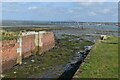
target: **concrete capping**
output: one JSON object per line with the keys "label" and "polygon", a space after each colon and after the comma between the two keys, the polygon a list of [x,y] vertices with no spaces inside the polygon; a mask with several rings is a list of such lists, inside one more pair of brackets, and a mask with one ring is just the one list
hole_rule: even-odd
{"label": "concrete capping", "polygon": [[24,32],[23,31],[22,36],[32,35],[33,34],[38,34],[38,33],[34,31],[29,31],[31,32]]}
{"label": "concrete capping", "polygon": [[36,31],[30,31],[28,32],[24,32],[23,31],[22,36],[32,35],[33,33],[33,35],[40,34],[49,33],[45,31],[34,32]]}
{"label": "concrete capping", "polygon": [[19,48],[17,48],[17,64],[22,64],[22,38],[21,36],[18,40],[19,46]]}
{"label": "concrete capping", "polygon": [[40,33],[39,36],[39,46],[42,47],[43,45],[43,44],[41,40],[42,38],[44,33]]}

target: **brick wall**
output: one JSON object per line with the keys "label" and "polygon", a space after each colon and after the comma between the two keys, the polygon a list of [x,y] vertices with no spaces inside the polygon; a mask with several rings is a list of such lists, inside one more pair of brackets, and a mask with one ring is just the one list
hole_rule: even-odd
{"label": "brick wall", "polygon": [[[17,64],[17,56],[18,58],[17,48],[21,47],[20,46],[20,42],[19,42],[16,40],[5,40],[7,41],[2,41],[2,46],[0,46],[0,51],[2,48],[2,53],[0,53],[1,56],[2,54],[2,71],[5,72],[10,69]],[[35,40],[35,36],[39,34],[30,34],[32,35],[27,35],[22,37],[22,57],[25,58],[30,56],[34,54],[35,54],[35,50],[37,46],[36,47]],[[39,39],[40,43],[39,41],[40,47],[40,53],[42,53],[48,50],[49,50],[55,46],[54,35],[54,33],[52,32],[48,32],[46,33],[41,34],[39,35]]]}
{"label": "brick wall", "polygon": [[42,53],[49,50],[55,46],[54,35],[54,33],[53,32],[50,32],[42,34],[41,40],[42,44],[42,46],[40,48],[40,53]]}
{"label": "brick wall", "polygon": [[23,36],[22,39],[22,53],[24,58],[27,57],[28,57],[33,54],[35,54],[35,52],[34,51],[36,46],[35,45],[35,35],[33,34],[31,35]]}
{"label": "brick wall", "polygon": [[17,42],[17,40],[9,40],[5,41],[2,41],[2,53],[0,53],[2,56],[2,71],[4,71],[4,72],[9,69],[13,67],[16,63],[17,55],[17,49],[19,46]]}

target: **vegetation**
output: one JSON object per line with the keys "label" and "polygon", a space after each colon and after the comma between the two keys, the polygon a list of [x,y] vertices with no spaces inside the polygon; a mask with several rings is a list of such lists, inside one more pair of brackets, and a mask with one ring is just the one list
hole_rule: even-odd
{"label": "vegetation", "polygon": [[57,30],[61,30],[61,28],[41,28],[35,27],[37,28],[26,27],[28,28],[24,27],[5,27],[1,29],[0,32],[0,40],[13,40],[18,38],[20,33],[20,32],[31,31],[37,31],[35,32],[40,31],[46,31]]}
{"label": "vegetation", "polygon": [[[64,68],[60,68],[60,70],[58,70],[58,67],[60,66],[64,66],[68,63],[75,53],[75,52],[83,49],[85,47],[83,46],[91,45],[94,43],[84,40],[81,42],[78,41],[80,40],[76,40],[76,37],[79,38],[81,37],[66,35],[66,36],[64,35],[62,39],[58,39],[54,40],[56,41],[56,46],[54,47],[55,48],[49,51],[44,53],[45,54],[40,55],[36,55],[29,57],[31,58],[25,59],[24,60],[22,65],[18,65],[16,66],[10,71],[6,73],[5,74],[5,78],[16,78],[14,77],[20,78],[24,78],[32,76],[33,77],[38,77],[50,69],[54,69],[53,70],[52,72],[56,72],[57,70],[60,71],[64,70],[62,69]],[[31,60],[34,60],[34,62],[31,62]],[[58,76],[58,72],[56,73]],[[57,68],[54,67],[58,66]],[[45,75],[47,75],[46,73]]]}
{"label": "vegetation", "polygon": [[47,31],[56,30],[60,30],[63,28],[43,28],[35,27],[37,28],[27,27],[2,27],[4,28],[0,29],[0,40],[13,40],[19,38],[19,36],[20,32],[31,31],[37,31],[35,32],[40,31]]}
{"label": "vegetation", "polygon": [[86,61],[85,60],[85,64],[82,65],[79,70],[75,76],[75,77],[80,78],[118,78],[118,38],[116,37],[110,37],[110,38],[106,40],[101,42],[97,42],[96,45],[96,47],[92,50],[90,55]]}
{"label": "vegetation", "polygon": [[1,30],[0,31],[0,40],[13,40],[18,38],[20,33],[20,32],[7,31]]}
{"label": "vegetation", "polygon": [[45,28],[41,27],[4,27],[1,29],[8,31],[41,31],[45,30],[46,31],[57,30],[61,30],[63,28],[55,28],[43,27]]}
{"label": "vegetation", "polygon": [[31,29],[27,29],[27,31],[46,31],[57,30],[61,30],[63,28],[29,28]]}

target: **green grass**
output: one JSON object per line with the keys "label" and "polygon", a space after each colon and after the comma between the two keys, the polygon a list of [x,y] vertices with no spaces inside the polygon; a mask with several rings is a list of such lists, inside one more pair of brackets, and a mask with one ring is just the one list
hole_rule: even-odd
{"label": "green grass", "polygon": [[62,28],[39,28],[35,27],[37,28],[27,27],[5,27],[1,29],[0,30],[0,41],[7,40],[14,40],[19,38],[19,35],[22,30],[23,32],[26,31],[37,31],[35,32],[42,31],[47,31],[58,30],[62,30]]}
{"label": "green grass", "polygon": [[[83,46],[92,45],[93,43],[88,41],[84,41],[80,43],[79,44],[77,40],[70,41],[68,40],[71,39],[73,39],[77,37],[75,36],[68,36],[64,38],[55,40],[56,42],[56,47],[53,49],[44,53],[45,54],[39,55],[35,55],[27,59],[25,59],[24,58],[23,63],[26,62],[26,64],[18,65],[16,66],[8,72],[6,74],[5,72],[5,77],[8,78],[25,78],[31,76],[31,75],[35,77],[35,76],[39,76],[46,71],[51,68],[55,68],[53,67],[58,66],[64,65],[68,63],[75,53],[76,52],[83,49],[85,47]],[[33,63],[30,62],[31,58],[32,59],[36,61]],[[16,73],[14,75],[14,72],[18,72]],[[68,39],[68,37],[70,38]],[[57,72],[56,74],[58,74]]]}
{"label": "green grass", "polygon": [[7,40],[14,40],[19,38],[19,36],[20,32],[16,31],[17,32],[13,31],[15,32],[11,31],[0,30],[0,41]]}
{"label": "green grass", "polygon": [[[75,76],[81,78],[118,78],[118,43],[117,45],[118,41],[118,38],[116,37],[110,37],[109,39],[104,41],[105,42],[98,43],[97,41],[96,47],[97,48],[95,48],[91,51],[90,55],[86,61],[80,68],[79,70],[82,70],[82,72],[78,71]],[[112,44],[112,43],[116,43],[117,44]]]}

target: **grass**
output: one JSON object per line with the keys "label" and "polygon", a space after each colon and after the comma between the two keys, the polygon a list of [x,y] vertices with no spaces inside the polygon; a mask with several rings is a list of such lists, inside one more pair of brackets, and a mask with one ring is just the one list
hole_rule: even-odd
{"label": "grass", "polygon": [[62,30],[62,28],[29,28],[31,29],[27,29],[27,31],[45,31],[58,30]]}
{"label": "grass", "polygon": [[[78,43],[78,41],[76,40],[70,41],[68,40],[71,39],[73,39],[77,37],[75,36],[69,36],[67,37],[60,39],[56,39],[56,44],[55,48],[49,51],[44,53],[45,54],[40,55],[36,55],[29,57],[31,58],[25,59],[24,58],[23,63],[22,65],[18,65],[16,66],[8,72],[7,72],[3,75],[5,75],[5,78],[25,78],[31,76],[35,77],[38,76],[39,76],[48,70],[54,68],[56,66],[66,65],[70,60],[73,56],[75,52],[83,49],[84,47],[85,46],[94,44],[92,42],[86,41],[82,40],[84,41]],[[32,63],[30,60],[34,60],[36,61]],[[68,39],[68,37],[70,38]],[[56,74],[58,74],[57,72]],[[27,64],[24,64],[25,63]],[[62,68],[61,69],[62,71]],[[15,72],[17,73],[14,73]]]}
{"label": "grass", "polygon": [[58,30],[62,30],[62,28],[39,28],[35,27],[37,28],[33,28],[29,27],[31,28],[27,27],[5,27],[1,29],[0,30],[0,41],[7,40],[14,40],[19,38],[19,36],[20,32],[29,31],[36,31],[34,32],[43,31],[47,31]]}
{"label": "grass", "polygon": [[[109,39],[104,41],[104,42],[99,43],[98,41],[96,45],[96,46],[97,47],[92,50],[90,55],[86,61],[80,68],[78,72],[76,73],[75,77],[82,78],[118,78],[118,38],[116,37],[110,37]],[[117,44],[112,44],[115,43]]]}
{"label": "grass", "polygon": [[20,32],[16,31],[17,32],[10,31],[0,30],[0,41],[7,40],[14,40],[19,38],[19,36]]}

